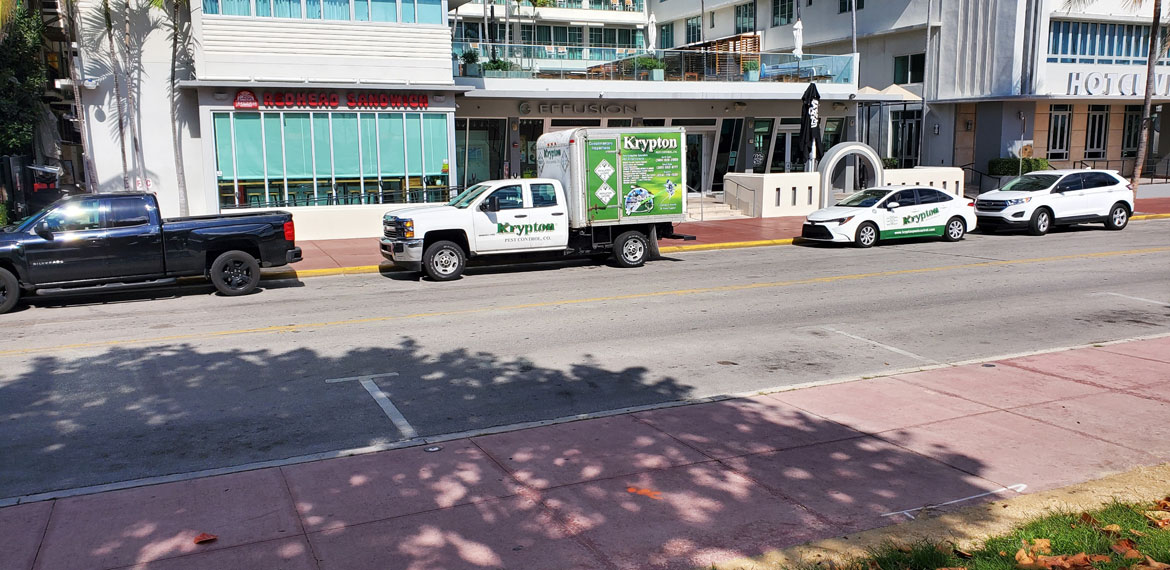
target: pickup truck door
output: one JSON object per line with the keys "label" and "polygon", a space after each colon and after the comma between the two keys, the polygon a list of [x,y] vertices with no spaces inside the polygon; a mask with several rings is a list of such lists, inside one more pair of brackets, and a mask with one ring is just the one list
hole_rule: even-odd
{"label": "pickup truck door", "polygon": [[[486,196],[475,209],[473,215],[473,226],[475,234],[474,249],[476,253],[491,253],[519,249],[524,249],[519,240],[522,229],[517,229],[518,225],[526,224],[529,213],[525,207],[523,185],[517,183],[499,187]],[[491,212],[485,211],[480,207],[493,197],[499,202],[499,211]]]}
{"label": "pickup truck door", "polygon": [[36,224],[44,223],[52,234],[51,240],[36,236],[24,244],[24,253],[27,261],[29,278],[36,285],[62,282],[100,279],[107,274],[106,266],[110,261],[100,254],[101,245],[105,232],[101,227],[99,199],[88,199],[64,203],[51,211]]}
{"label": "pickup truck door", "polygon": [[558,192],[558,186],[550,182],[528,182],[530,198],[528,202],[531,206],[526,209],[528,224],[532,225],[523,237],[531,238],[521,242],[528,249],[565,249],[568,244],[568,219],[566,199],[562,192]]}
{"label": "pickup truck door", "polygon": [[145,198],[128,196],[123,198],[108,198],[101,201],[102,227],[107,230],[96,254],[106,259],[106,277],[161,277],[165,270],[162,233],[157,210]]}

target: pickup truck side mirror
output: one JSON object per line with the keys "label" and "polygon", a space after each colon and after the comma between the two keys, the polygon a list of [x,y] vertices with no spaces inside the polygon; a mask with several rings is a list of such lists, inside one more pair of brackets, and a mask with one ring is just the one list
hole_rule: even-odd
{"label": "pickup truck side mirror", "polygon": [[490,195],[480,204],[480,209],[485,212],[497,212],[500,210],[499,201],[499,197],[495,195]]}
{"label": "pickup truck side mirror", "polygon": [[34,232],[40,237],[48,241],[54,240],[53,232],[50,230],[47,222],[42,220],[36,224]]}
{"label": "pickup truck side mirror", "polygon": [[886,204],[886,208],[890,210],[900,207],[900,204],[897,202],[890,202]]}

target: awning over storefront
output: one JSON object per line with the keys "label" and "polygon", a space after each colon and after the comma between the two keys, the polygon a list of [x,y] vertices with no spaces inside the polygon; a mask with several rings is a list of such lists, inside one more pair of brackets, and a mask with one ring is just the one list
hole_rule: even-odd
{"label": "awning over storefront", "polygon": [[180,88],[196,89],[201,88],[246,88],[257,89],[272,88],[353,89],[357,88],[364,89],[415,91],[442,91],[456,93],[470,91],[473,87],[446,83],[428,83],[405,81],[396,82],[382,81],[328,82],[318,82],[295,78],[280,79],[274,78],[203,78],[203,79],[179,81]]}

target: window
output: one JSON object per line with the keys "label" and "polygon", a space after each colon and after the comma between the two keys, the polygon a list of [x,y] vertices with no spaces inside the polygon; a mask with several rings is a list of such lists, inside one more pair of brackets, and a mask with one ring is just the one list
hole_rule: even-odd
{"label": "window", "polygon": [[695,16],[686,20],[686,44],[701,42],[701,16]]}
{"label": "window", "polygon": [[345,21],[401,22],[444,25],[448,19],[442,10],[442,0],[305,0],[303,16],[301,0],[255,0],[255,13],[253,13],[251,0],[202,0],[204,15],[215,15],[247,16]]}
{"label": "window", "polygon": [[[852,7],[852,2],[849,0],[839,0],[839,13],[845,13],[850,11]],[[864,8],[864,0],[856,0],[856,10],[860,10]],[[811,0],[809,0],[809,5],[811,5]]]}
{"label": "window", "polygon": [[910,189],[895,192],[885,203],[886,207],[894,202],[898,203],[899,207],[911,206],[917,204],[917,200],[915,196],[915,190]]}
{"label": "window", "polygon": [[540,183],[531,185],[532,201],[533,207],[548,207],[557,205],[557,199],[555,189],[552,184]]}
{"label": "window", "polygon": [[1090,105],[1086,132],[1085,153],[1085,159],[1106,159],[1107,147],[1109,105]]}
{"label": "window", "polygon": [[500,210],[515,209],[523,208],[523,198],[521,186],[517,185],[513,185],[500,188],[494,191],[491,196],[498,200]]}
{"label": "window", "polygon": [[1049,135],[1047,158],[1051,160],[1069,160],[1069,137],[1071,108],[1068,104],[1050,106]]}
{"label": "window", "polygon": [[[1150,30],[1149,25],[1115,24],[1088,22],[1068,21],[1052,19],[1049,27],[1048,62],[1071,63],[1089,63],[1145,65],[1148,53]],[[1163,43],[1169,31],[1162,29]]]}
{"label": "window", "polygon": [[714,28],[715,26],[715,12],[711,11],[713,12],[709,12],[709,28]]}
{"label": "window", "polygon": [[667,49],[674,46],[673,31],[674,26],[673,23],[669,23],[660,25],[659,34],[659,49]]}
{"label": "window", "polygon": [[898,56],[894,57],[894,84],[923,83],[925,64],[925,53]]}
{"label": "window", "polygon": [[1056,192],[1060,192],[1075,191],[1083,189],[1083,174],[1071,174],[1062,179],[1056,186],[1054,190]]}
{"label": "window", "polygon": [[88,199],[68,203],[56,208],[42,219],[51,232],[61,232],[82,231],[100,229],[100,213],[97,199]]}
{"label": "window", "polygon": [[794,0],[772,0],[772,26],[775,27],[790,24],[794,21]]}
{"label": "window", "polygon": [[756,7],[755,2],[735,6],[735,34],[749,33],[756,30]]}
{"label": "window", "polygon": [[1139,140],[1142,114],[1142,105],[1126,105],[1123,127],[1122,146],[1122,152],[1121,156],[1124,158],[1136,157],[1138,144]]}
{"label": "window", "polygon": [[919,188],[917,191],[918,205],[927,204],[931,204],[940,202],[940,193],[932,189],[926,188]]}
{"label": "window", "polygon": [[146,201],[136,198],[118,198],[104,200],[101,209],[105,219],[102,225],[107,228],[114,228],[140,226],[149,223],[150,217],[147,208]]}

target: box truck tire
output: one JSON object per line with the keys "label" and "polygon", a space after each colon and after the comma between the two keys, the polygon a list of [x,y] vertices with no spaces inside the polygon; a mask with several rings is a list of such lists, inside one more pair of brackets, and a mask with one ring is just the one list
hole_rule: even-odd
{"label": "box truck tire", "polygon": [[456,243],[442,239],[428,246],[423,257],[423,268],[428,277],[436,281],[447,281],[459,278],[465,269],[466,263],[466,256],[462,248]]}
{"label": "box truck tire", "polygon": [[614,244],[614,257],[616,262],[620,267],[629,268],[638,267],[644,264],[649,251],[649,242],[646,235],[638,231],[628,231],[619,235]]}

